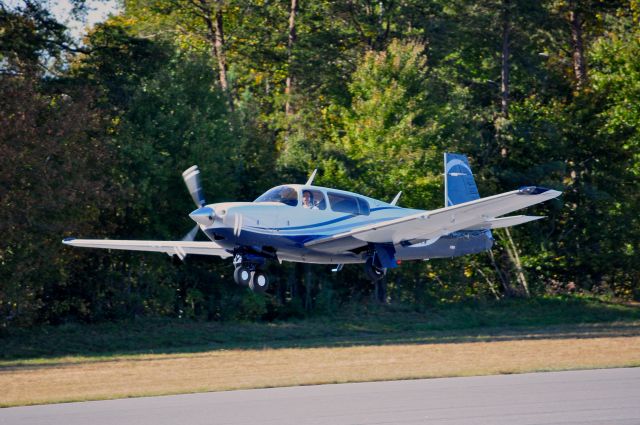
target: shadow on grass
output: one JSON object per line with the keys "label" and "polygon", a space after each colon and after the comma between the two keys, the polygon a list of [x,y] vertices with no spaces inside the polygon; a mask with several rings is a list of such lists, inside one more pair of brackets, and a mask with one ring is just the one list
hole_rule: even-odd
{"label": "shadow on grass", "polygon": [[[266,323],[235,323],[201,322],[173,319],[147,319],[125,322],[90,325],[71,324],[60,326],[16,331],[0,339],[0,371],[9,369],[59,366],[89,361],[117,361],[112,357],[145,354],[194,354],[216,350],[333,347],[363,345],[458,343],[538,339],[557,339],[640,336],[640,308],[636,305],[615,304],[592,299],[578,298],[546,298],[533,300],[511,300],[488,303],[468,303],[439,306],[419,312],[404,306],[360,306],[330,317],[318,317],[295,321]],[[77,358],[59,359],[70,356]]]}

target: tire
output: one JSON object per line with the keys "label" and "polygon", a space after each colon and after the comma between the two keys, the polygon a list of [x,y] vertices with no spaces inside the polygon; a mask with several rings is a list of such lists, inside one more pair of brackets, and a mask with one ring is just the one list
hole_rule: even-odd
{"label": "tire", "polygon": [[235,268],[233,277],[236,283],[241,286],[249,286],[252,279],[252,272],[246,267],[240,266]]}
{"label": "tire", "polygon": [[365,272],[368,278],[372,281],[377,281],[381,279],[385,276],[386,272],[386,268],[379,268],[374,265],[374,256],[367,258],[365,265]]}
{"label": "tire", "polygon": [[251,279],[249,283],[249,286],[252,291],[256,293],[264,293],[268,289],[269,285],[269,280],[267,275],[262,271],[256,270],[252,275]]}

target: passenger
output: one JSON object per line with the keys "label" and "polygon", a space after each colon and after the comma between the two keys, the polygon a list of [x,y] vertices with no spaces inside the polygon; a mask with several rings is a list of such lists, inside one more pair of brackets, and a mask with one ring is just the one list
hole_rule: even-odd
{"label": "passenger", "polygon": [[313,197],[312,193],[308,190],[304,190],[303,193],[302,204],[304,208],[311,209],[318,209],[318,206],[314,204]]}

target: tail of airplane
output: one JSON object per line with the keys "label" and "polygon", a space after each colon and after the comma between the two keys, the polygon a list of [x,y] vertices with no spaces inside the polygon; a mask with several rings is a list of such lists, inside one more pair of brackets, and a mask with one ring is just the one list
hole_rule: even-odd
{"label": "tail of airplane", "polygon": [[445,207],[451,206],[470,201],[475,200],[480,198],[476,184],[466,156],[464,155],[449,153],[444,153],[445,177]]}

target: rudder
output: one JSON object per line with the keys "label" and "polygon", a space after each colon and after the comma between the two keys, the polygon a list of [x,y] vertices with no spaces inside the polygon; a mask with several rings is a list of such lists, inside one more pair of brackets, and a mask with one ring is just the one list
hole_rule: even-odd
{"label": "rudder", "polygon": [[475,200],[480,198],[476,184],[466,156],[464,155],[449,153],[444,153],[445,177],[445,207],[451,206],[470,201]]}

